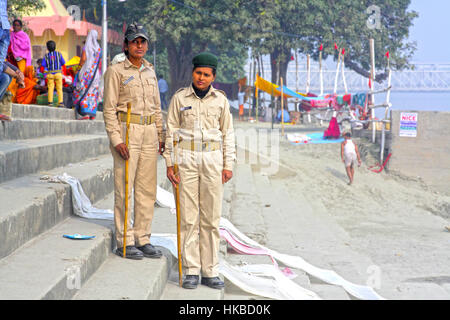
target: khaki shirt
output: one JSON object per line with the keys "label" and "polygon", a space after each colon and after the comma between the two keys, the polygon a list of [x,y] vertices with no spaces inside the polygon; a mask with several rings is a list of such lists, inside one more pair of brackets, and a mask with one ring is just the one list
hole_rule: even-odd
{"label": "khaki shirt", "polygon": [[140,70],[127,59],[124,61],[110,66],[105,73],[104,84],[104,102],[103,113],[106,130],[111,143],[114,147],[124,142],[121,135],[121,125],[117,115],[119,111],[127,113],[127,102],[131,102],[131,113],[143,116],[155,115],[155,122],[157,129],[160,143],[165,140],[159,92],[156,76],[153,66],[145,60],[143,60],[144,68]]}
{"label": "khaki shirt", "polygon": [[224,92],[216,89],[212,87],[203,99],[198,98],[191,84],[191,86],[178,90],[172,98],[169,107],[167,122],[166,148],[163,155],[166,161],[168,167],[173,166],[172,156],[173,150],[173,139],[174,133],[178,132],[177,140],[186,140],[190,141],[194,140],[194,143],[209,142],[221,142],[224,162],[224,169],[232,171],[236,158],[236,151],[232,117],[228,100]]}

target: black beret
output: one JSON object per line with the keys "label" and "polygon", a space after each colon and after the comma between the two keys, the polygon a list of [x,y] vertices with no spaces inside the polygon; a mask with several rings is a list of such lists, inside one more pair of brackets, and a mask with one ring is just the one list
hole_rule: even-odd
{"label": "black beret", "polygon": [[218,64],[218,58],[214,55],[210,53],[206,52],[204,52],[195,56],[192,61],[194,67],[210,67],[214,69],[216,69]]}

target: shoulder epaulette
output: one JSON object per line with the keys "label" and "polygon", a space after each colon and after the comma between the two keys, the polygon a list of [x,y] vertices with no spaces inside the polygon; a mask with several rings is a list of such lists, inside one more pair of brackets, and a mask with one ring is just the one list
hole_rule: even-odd
{"label": "shoulder epaulette", "polygon": [[227,97],[226,93],[222,90],[214,88],[215,90],[221,93],[225,96],[226,99]]}

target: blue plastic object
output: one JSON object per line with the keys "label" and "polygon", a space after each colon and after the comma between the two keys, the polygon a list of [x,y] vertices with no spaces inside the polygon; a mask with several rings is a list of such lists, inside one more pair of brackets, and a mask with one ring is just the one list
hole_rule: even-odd
{"label": "blue plastic object", "polygon": [[74,235],[63,235],[64,238],[72,239],[77,240],[86,240],[95,238],[95,236],[89,236],[77,234],[72,234]]}

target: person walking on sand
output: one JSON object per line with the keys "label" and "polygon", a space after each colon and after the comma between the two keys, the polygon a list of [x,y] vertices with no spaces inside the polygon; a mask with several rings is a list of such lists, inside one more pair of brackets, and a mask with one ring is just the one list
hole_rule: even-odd
{"label": "person walking on sand", "polygon": [[357,145],[352,141],[350,132],[344,134],[344,140],[341,145],[341,158],[345,165],[346,171],[349,178],[349,185],[353,184],[354,174],[354,167],[356,163],[356,159],[358,162],[358,166],[361,166],[361,162],[360,155]]}

